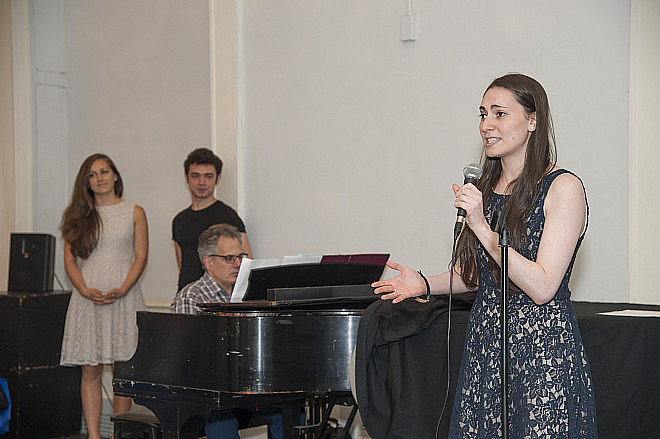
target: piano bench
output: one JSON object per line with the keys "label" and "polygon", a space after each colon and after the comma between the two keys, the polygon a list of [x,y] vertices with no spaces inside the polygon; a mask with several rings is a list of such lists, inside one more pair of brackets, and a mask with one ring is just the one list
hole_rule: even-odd
{"label": "piano bench", "polygon": [[160,424],[158,418],[149,410],[145,407],[134,404],[130,411],[111,417],[111,420],[114,424],[114,439],[162,439],[162,432],[160,428]]}

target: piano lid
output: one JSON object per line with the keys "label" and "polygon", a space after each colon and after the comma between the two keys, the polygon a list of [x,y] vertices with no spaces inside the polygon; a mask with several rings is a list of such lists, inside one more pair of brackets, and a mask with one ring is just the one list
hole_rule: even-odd
{"label": "piano lid", "polygon": [[344,285],[286,288],[273,288],[267,290],[267,300],[263,301],[201,303],[197,305],[205,312],[210,312],[271,311],[320,310],[364,309],[378,298],[369,283],[359,285]]}
{"label": "piano lid", "polygon": [[370,296],[349,298],[343,297],[272,301],[227,302],[203,303],[198,303],[197,306],[203,310],[203,313],[223,313],[246,312],[289,312],[302,311],[306,312],[321,311],[338,311],[349,310],[356,311],[365,309],[379,297],[374,294]]}

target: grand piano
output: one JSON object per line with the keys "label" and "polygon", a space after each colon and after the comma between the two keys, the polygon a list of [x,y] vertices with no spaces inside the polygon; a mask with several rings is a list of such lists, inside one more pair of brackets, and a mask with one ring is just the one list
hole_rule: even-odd
{"label": "grand piano", "polygon": [[323,436],[332,407],[337,403],[354,406],[347,423],[351,423],[357,409],[351,395],[348,370],[362,312],[376,297],[368,284],[381,276],[385,260],[379,265],[330,263],[307,266],[292,266],[255,270],[250,275],[250,286],[244,302],[204,304],[202,313],[196,315],[138,312],[139,341],[136,352],[130,360],[115,364],[112,390],[116,395],[130,397],[138,404],[146,406],[158,417],[164,438],[196,437],[205,416],[213,410],[229,410],[242,407],[273,406],[281,408],[284,415],[285,438],[318,438]]}

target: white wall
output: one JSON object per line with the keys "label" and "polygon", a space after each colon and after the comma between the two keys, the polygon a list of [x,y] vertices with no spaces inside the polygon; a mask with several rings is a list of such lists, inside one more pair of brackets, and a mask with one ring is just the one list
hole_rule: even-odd
{"label": "white wall", "polygon": [[660,51],[658,47],[660,40],[660,3],[656,0],[633,0],[631,10],[631,57],[630,90],[631,95],[629,141],[629,155],[630,231],[629,237],[630,259],[630,302],[660,304],[660,292],[658,292],[656,276],[657,265],[660,260],[660,234],[657,227],[657,220],[660,215],[660,207],[658,191],[660,184],[660,176],[656,170],[657,160],[659,153],[656,121],[654,115],[660,113]]}
{"label": "white wall", "polygon": [[[450,184],[462,180],[461,168],[480,156],[476,111],[484,88],[495,77],[514,70],[539,78],[548,91],[558,134],[560,165],[576,171],[586,182],[591,210],[590,230],[578,260],[572,286],[578,300],[628,301],[627,132],[630,3],[612,0],[573,2],[566,0],[543,4],[513,0],[475,5],[462,2],[414,1],[419,28],[416,42],[399,41],[399,21],[409,1],[238,1],[238,57],[239,82],[238,194],[220,192],[221,197],[238,199],[256,257],[271,257],[294,253],[390,252],[393,258],[433,274],[447,266],[454,213]],[[142,282],[147,299],[169,301],[174,293],[176,268],[170,236],[170,222],[175,213],[189,203],[180,164],[192,148],[212,142],[209,88],[209,3],[205,0],[130,1],[64,0],[68,120],[66,160],[68,187],[83,157],[100,150],[114,158],[125,180],[126,198],[145,207],[150,225],[150,260]],[[216,0],[210,4],[223,5],[234,0]],[[224,54],[214,52],[218,63]]]}
{"label": "white wall", "polygon": [[[63,245],[58,228],[63,208],[67,204],[71,189],[70,184],[76,176],[68,176],[67,101],[67,79],[65,61],[63,14],[63,0],[33,0],[30,4],[32,75],[34,81],[32,85],[34,128],[32,161],[33,159],[33,226],[35,231],[54,235],[57,239],[56,247],[60,256]],[[57,257],[55,269],[61,282],[66,282],[62,257]],[[56,281],[53,286],[59,287]]]}
{"label": "white wall", "polygon": [[245,1],[244,33],[245,83],[245,218],[255,254],[264,258],[299,252],[391,252],[393,259],[434,274],[446,268],[449,259],[451,232],[455,216],[451,183],[462,181],[462,166],[479,158],[481,148],[477,130],[477,110],[483,90],[494,77],[516,70],[537,78],[548,91],[559,143],[559,164],[578,173],[586,184],[591,211],[590,230],[578,260],[572,285],[576,300],[627,301],[627,144],[629,29],[629,2],[607,0],[538,2],[514,1],[482,3],[414,1],[419,27],[417,42],[399,42],[399,18],[406,13],[407,1],[383,2],[378,0],[318,2],[286,0],[276,1]]}
{"label": "white wall", "polygon": [[83,159],[94,152],[106,152],[115,162],[123,178],[125,189],[124,198],[144,207],[148,218],[150,240],[149,261],[141,282],[147,300],[171,301],[176,291],[177,269],[171,237],[171,221],[175,214],[191,203],[185,183],[182,164],[187,154],[194,148],[210,144],[209,38],[208,17],[208,2],[175,0],[143,1],[121,0],[113,1],[65,0],[67,67],[69,82],[69,120],[68,173],[72,182]]}
{"label": "white wall", "polygon": [[12,37],[12,15],[9,1],[0,1],[0,288],[4,289],[7,285],[8,279],[10,243],[10,232],[14,230],[15,201],[13,189],[14,185],[14,169],[13,162],[14,152],[13,139],[14,135],[13,128],[14,123],[13,114],[13,94]]}

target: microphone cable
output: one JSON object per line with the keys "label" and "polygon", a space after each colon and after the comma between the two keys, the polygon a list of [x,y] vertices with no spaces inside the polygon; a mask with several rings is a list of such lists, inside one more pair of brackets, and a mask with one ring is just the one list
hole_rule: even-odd
{"label": "microphone cable", "polygon": [[[436,439],[438,438],[440,427],[447,405],[451,381],[451,358],[450,351],[451,342],[450,338],[451,334],[451,322],[453,289],[453,282],[455,266],[456,248],[459,237],[463,229],[465,218],[467,214],[464,208],[458,208],[457,219],[454,227],[453,240],[449,270],[448,316],[447,333],[447,386],[443,403],[439,419],[436,428]],[[478,163],[471,163],[463,168],[464,181],[464,185],[470,183],[476,186],[478,181],[483,176],[483,171],[481,167]]]}
{"label": "microphone cable", "polygon": [[453,282],[455,263],[455,255],[457,242],[460,235],[460,233],[454,235],[452,247],[450,266],[449,279],[448,308],[447,331],[446,341],[447,349],[447,374],[446,378],[447,382],[446,390],[442,407],[436,427],[436,431],[435,438],[437,439],[440,432],[440,426],[442,422],[446,408],[450,391],[451,377],[451,366],[450,347],[451,343],[450,339],[451,333],[451,320],[452,308],[453,286]]}

